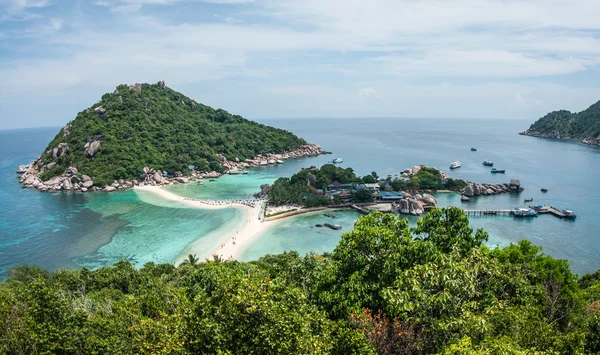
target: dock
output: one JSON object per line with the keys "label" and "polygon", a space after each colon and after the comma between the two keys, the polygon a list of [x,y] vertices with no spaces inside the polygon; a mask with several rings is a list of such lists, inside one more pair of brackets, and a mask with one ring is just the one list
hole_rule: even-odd
{"label": "dock", "polygon": [[538,214],[551,214],[559,218],[564,219],[566,218],[570,219],[574,219],[574,215],[568,215],[562,211],[559,210],[553,207],[544,206],[543,208],[534,208]]}
{"label": "dock", "polygon": [[469,216],[476,216],[501,215],[512,215],[514,210],[510,209],[499,209],[497,210],[464,210],[465,213]]}
{"label": "dock", "polygon": [[358,211],[358,212],[362,214],[367,214],[367,216],[370,212],[370,211],[363,207],[358,206],[354,204],[352,204],[351,207]]}

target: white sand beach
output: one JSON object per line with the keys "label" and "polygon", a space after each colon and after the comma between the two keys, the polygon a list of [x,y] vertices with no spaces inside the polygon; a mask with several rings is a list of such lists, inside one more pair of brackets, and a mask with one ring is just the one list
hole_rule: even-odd
{"label": "white sand beach", "polygon": [[261,214],[263,210],[263,201],[256,202],[253,208],[248,201],[242,203],[238,202],[205,200],[198,200],[184,197],[177,195],[157,186],[142,186],[134,189],[150,192],[163,198],[172,201],[176,201],[191,207],[202,209],[212,209],[235,208],[239,209],[244,212],[244,218],[239,221],[230,221],[238,224],[235,228],[226,228],[229,232],[218,238],[216,244],[207,249],[206,244],[203,240],[199,239],[188,245],[176,259],[175,264],[177,265],[184,261],[189,254],[194,254],[203,261],[206,258],[212,259],[213,254],[225,259],[236,259],[244,249],[248,246],[260,235],[277,222],[273,221],[263,221]]}

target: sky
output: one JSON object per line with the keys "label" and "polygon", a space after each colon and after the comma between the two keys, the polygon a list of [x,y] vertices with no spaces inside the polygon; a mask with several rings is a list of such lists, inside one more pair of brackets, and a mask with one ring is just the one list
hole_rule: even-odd
{"label": "sky", "polygon": [[550,111],[562,109],[581,111],[600,99],[600,0],[369,0],[0,0],[0,129],[63,125],[119,85],[164,80],[168,86],[202,103],[250,118],[324,117],[491,118],[537,119]]}

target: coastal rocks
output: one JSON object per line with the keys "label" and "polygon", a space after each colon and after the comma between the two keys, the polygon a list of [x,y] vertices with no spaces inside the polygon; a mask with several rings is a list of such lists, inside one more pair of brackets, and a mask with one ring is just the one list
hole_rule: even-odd
{"label": "coastal rocks", "polygon": [[16,171],[16,173],[21,174],[25,173],[29,167],[29,165],[20,165]]}
{"label": "coastal rocks", "polygon": [[59,143],[57,147],[52,150],[52,159],[55,160],[61,156],[66,154],[70,151],[67,143]]}
{"label": "coastal rocks", "polygon": [[44,167],[45,170],[50,170],[57,166],[57,163],[55,162],[51,162],[47,164]]}
{"label": "coastal rocks", "polygon": [[434,208],[437,208],[437,200],[431,195],[427,194],[423,194],[421,200],[422,202],[426,203],[427,206],[430,206]]}
{"label": "coastal rocks", "polygon": [[473,187],[472,185],[468,185],[465,189],[463,193],[465,197],[466,196],[468,197],[472,197],[474,196],[474,192]]}
{"label": "coastal rocks", "polygon": [[189,179],[185,177],[176,177],[175,180],[176,181],[179,183],[185,183],[189,182]]}
{"label": "coastal rocks", "polygon": [[87,175],[82,175],[81,177],[81,181],[84,183],[92,181],[91,180],[91,178]]}
{"label": "coastal rocks", "polygon": [[161,173],[157,171],[157,172],[154,173],[152,177],[153,181],[157,183],[162,183],[164,178],[163,177]]}
{"label": "coastal rocks", "polygon": [[100,148],[101,142],[102,141],[96,140],[91,141],[93,142],[89,142],[85,144],[84,149],[84,155],[89,158],[93,157],[98,149]]}
{"label": "coastal rocks", "polygon": [[270,185],[268,184],[264,184],[260,186],[261,190],[261,191],[255,194],[254,195],[255,198],[262,198],[267,197],[268,192],[270,188]]}
{"label": "coastal rocks", "polygon": [[95,112],[101,115],[105,113],[106,111],[107,110],[102,107],[104,106],[99,106],[95,108],[94,107],[94,112]]}
{"label": "coastal rocks", "polygon": [[158,81],[157,86],[159,90],[164,90],[165,88],[165,83],[162,79],[161,81]]}
{"label": "coastal rocks", "polygon": [[409,214],[410,212],[409,204],[408,199],[401,199],[399,203],[399,207],[398,211],[402,214]]}
{"label": "coastal rocks", "polygon": [[115,187],[111,186],[106,186],[103,190],[103,191],[108,192],[116,191],[117,189]]}
{"label": "coastal rocks", "polygon": [[93,181],[89,180],[90,181],[86,181],[81,184],[82,187],[83,185],[83,188],[89,188],[93,186]]}

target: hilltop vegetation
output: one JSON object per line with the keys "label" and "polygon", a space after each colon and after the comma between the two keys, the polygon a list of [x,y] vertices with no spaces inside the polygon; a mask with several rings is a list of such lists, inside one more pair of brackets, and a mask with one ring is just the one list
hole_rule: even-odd
{"label": "hilltop vegetation", "polygon": [[96,185],[103,186],[119,179],[130,180],[138,177],[145,166],[161,171],[188,173],[188,165],[194,165],[197,171],[223,171],[217,154],[223,154],[228,160],[250,159],[260,154],[286,152],[307,143],[290,132],[260,124],[229,113],[221,109],[215,109],[201,104],[159,83],[157,84],[137,84],[133,86],[119,85],[114,92],[103,95],[101,100],[88,109],[81,111],[73,121],[60,131],[41,156],[42,163],[49,168],[42,175],[43,181],[61,174],[70,166],[77,167],[79,174],[90,176]]}
{"label": "hilltop vegetation", "polygon": [[488,237],[483,230],[472,231],[464,211],[454,207],[432,210],[411,229],[406,220],[390,214],[372,213],[357,220],[353,231],[345,233],[332,254],[301,257],[295,252],[266,256],[254,262],[224,261],[217,259],[199,264],[194,256],[180,266],[149,263],[137,271],[127,260],[96,270],[61,270],[51,273],[35,267],[20,267],[10,272],[10,281],[0,284],[0,353],[15,354],[49,353],[72,354],[470,354],[576,354],[600,352],[600,271],[580,278],[570,272],[568,262],[542,254],[539,248],[526,241],[491,250],[482,244]]}
{"label": "hilltop vegetation", "polygon": [[577,139],[589,144],[600,144],[600,101],[591,106],[587,109],[578,113],[572,113],[566,110],[554,111],[541,118],[531,125],[529,129],[521,134],[541,137],[567,139]]}

